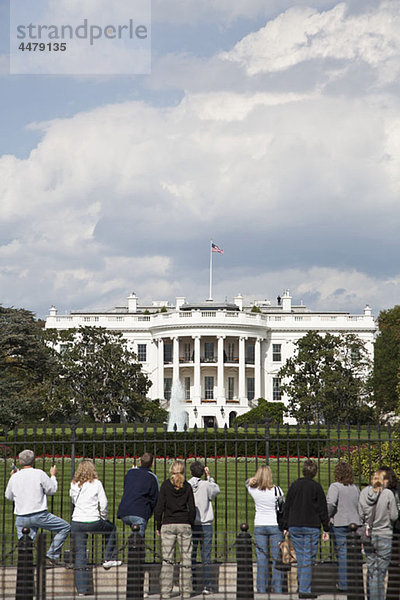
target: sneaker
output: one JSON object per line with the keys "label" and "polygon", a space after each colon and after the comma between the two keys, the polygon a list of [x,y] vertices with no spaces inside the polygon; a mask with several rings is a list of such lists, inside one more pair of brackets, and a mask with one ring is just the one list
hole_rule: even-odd
{"label": "sneaker", "polygon": [[45,568],[47,569],[51,569],[56,567],[57,566],[61,566],[58,560],[57,559],[53,559],[46,556],[45,564]]}
{"label": "sneaker", "polygon": [[122,565],[122,561],[116,560],[108,560],[103,563],[103,568],[107,570],[113,567],[118,567]]}

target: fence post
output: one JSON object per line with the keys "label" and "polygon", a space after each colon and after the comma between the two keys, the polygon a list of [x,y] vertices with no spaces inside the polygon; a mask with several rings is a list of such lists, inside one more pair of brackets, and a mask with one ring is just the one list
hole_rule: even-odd
{"label": "fence post", "polygon": [[251,536],[248,532],[248,527],[247,523],[242,523],[240,527],[241,531],[236,538],[237,580],[237,585],[236,596],[237,600],[254,600],[253,574],[252,553],[252,541]]}
{"label": "fence post", "polygon": [[349,525],[349,533],[347,539],[347,560],[348,600],[362,600],[364,597],[363,582],[363,563],[362,559],[360,538],[357,531],[358,526],[354,523]]}
{"label": "fence post", "polygon": [[37,551],[36,574],[36,600],[45,600],[46,598],[46,534],[42,532],[37,536]]}
{"label": "fence post", "polygon": [[30,530],[27,526],[22,529],[23,536],[18,540],[18,559],[17,570],[16,593],[15,600],[33,600],[34,594],[34,579],[33,556],[33,542],[29,535]]}
{"label": "fence post", "polygon": [[144,596],[144,592],[143,588],[144,584],[144,560],[145,556],[144,549],[144,541],[140,533],[140,528],[138,524],[132,524],[132,533],[128,540],[128,556],[127,575],[126,596],[126,600],[143,600]]}

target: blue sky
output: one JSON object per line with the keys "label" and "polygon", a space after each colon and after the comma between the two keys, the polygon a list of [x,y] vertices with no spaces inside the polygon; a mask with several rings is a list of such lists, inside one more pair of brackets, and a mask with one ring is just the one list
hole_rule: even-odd
{"label": "blue sky", "polygon": [[399,251],[400,130],[399,91],[400,51],[400,2],[255,0],[159,0],[152,3],[152,73],[147,76],[82,77],[11,75],[7,73],[8,5],[0,2],[0,198],[0,292],[3,305],[24,306],[44,317],[52,303],[60,310],[107,307],[122,302],[133,289],[142,300],[169,299],[182,295],[194,301],[208,296],[208,250],[211,237],[226,251],[215,257],[214,297],[221,300],[241,292],[248,300],[273,298],[289,287],[296,302],[302,300],[313,308],[360,311],[368,301],[375,313],[398,302],[400,284]]}

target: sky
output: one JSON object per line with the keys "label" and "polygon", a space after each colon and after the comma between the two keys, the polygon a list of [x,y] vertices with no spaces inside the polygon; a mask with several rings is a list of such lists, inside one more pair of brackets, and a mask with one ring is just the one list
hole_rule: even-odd
{"label": "sky", "polygon": [[133,290],[142,303],[184,296],[191,302],[208,298],[210,238],[225,251],[214,256],[213,298],[228,301],[240,292],[248,301],[271,299],[289,288],[295,304],[302,301],[313,310],[344,310],[359,314],[368,302],[375,314],[400,302],[400,0],[349,0],[345,3],[327,0],[152,0],[151,74],[108,76],[10,75],[8,57],[9,3],[0,1],[0,304],[25,308],[44,318],[52,304],[63,314],[68,311],[106,308],[123,304]]}

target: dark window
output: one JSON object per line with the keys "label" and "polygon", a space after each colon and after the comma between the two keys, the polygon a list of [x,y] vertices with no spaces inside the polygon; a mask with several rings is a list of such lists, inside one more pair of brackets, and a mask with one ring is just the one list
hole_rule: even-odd
{"label": "dark window", "polygon": [[190,377],[186,377],[184,378],[185,388],[185,399],[188,400],[190,399]]}
{"label": "dark window", "polygon": [[173,351],[172,347],[172,343],[164,343],[164,363],[172,363]]}
{"label": "dark window", "polygon": [[145,344],[138,344],[137,355],[138,361],[141,362],[146,362],[147,360],[147,345]]}
{"label": "dark window", "polygon": [[204,348],[205,350],[205,358],[207,360],[205,361],[214,359],[214,343],[212,342],[205,342]]}
{"label": "dark window", "polygon": [[234,377],[228,377],[228,400],[233,400],[234,396]]}
{"label": "dark window", "polygon": [[282,394],[280,388],[280,378],[273,378],[273,401],[280,401],[281,399]]}
{"label": "dark window", "polygon": [[172,379],[173,378],[165,378],[164,381],[164,398],[169,401],[171,397]]}
{"label": "dark window", "polygon": [[247,378],[247,399],[250,401],[254,399],[255,395],[255,391],[254,384],[255,386],[255,381],[254,377],[250,377],[252,378]]}
{"label": "dark window", "polygon": [[248,344],[246,348],[246,362],[252,364],[254,364],[255,360],[255,345],[253,344]]}
{"label": "dark window", "polygon": [[205,399],[214,399],[214,377],[212,376],[206,376],[205,379]]}
{"label": "dark window", "polygon": [[281,344],[273,344],[273,361],[276,362],[281,362],[282,358],[281,357]]}

